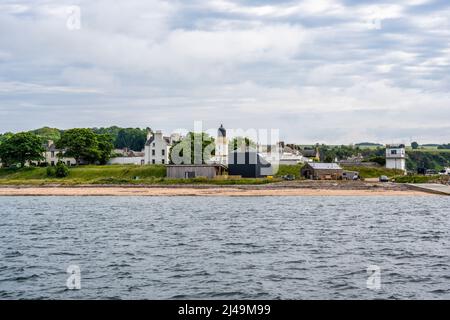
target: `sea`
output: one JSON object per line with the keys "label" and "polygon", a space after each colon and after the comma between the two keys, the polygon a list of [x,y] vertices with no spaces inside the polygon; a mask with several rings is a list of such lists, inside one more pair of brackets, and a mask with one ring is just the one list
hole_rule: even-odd
{"label": "sea", "polygon": [[23,197],[0,197],[0,299],[264,299],[450,299],[450,198],[441,196],[414,197],[406,196],[335,197],[331,196],[273,197]]}

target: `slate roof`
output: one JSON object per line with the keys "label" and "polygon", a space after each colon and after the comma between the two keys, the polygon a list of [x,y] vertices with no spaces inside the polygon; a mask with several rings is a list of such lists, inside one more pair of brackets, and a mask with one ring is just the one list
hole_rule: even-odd
{"label": "slate roof", "polygon": [[[150,139],[147,140],[145,144],[146,146],[150,146],[153,142],[154,140],[154,136],[153,134],[150,138]],[[163,140],[168,144],[170,144],[170,137],[163,137]]]}

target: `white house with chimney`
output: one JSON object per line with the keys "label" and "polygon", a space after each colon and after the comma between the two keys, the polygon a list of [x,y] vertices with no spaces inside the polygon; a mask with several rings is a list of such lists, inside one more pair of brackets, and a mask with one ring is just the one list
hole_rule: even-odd
{"label": "white house with chimney", "polygon": [[181,140],[181,136],[178,134],[173,134],[169,137],[164,137],[162,131],[158,130],[154,132],[149,131],[147,135],[147,140],[145,144],[144,155],[144,164],[169,164],[169,156],[172,145],[177,141]]}
{"label": "white house with chimney", "polygon": [[391,169],[395,169],[402,170],[406,172],[406,152],[405,145],[403,144],[395,144],[391,145],[386,145],[386,168]]}
{"label": "white house with chimney", "polygon": [[43,156],[45,159],[43,162],[50,166],[54,166],[60,161],[67,165],[67,166],[76,165],[76,160],[73,158],[69,157],[65,157],[64,154],[65,150],[57,149],[55,144],[53,140],[48,140],[46,144],[44,144],[45,152],[44,150]]}

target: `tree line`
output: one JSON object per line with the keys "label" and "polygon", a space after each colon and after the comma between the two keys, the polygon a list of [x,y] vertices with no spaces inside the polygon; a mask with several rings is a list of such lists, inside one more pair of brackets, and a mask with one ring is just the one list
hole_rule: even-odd
{"label": "tree line", "polygon": [[[114,147],[113,142],[113,138],[108,134],[101,134],[95,133],[92,129],[82,128],[77,128],[64,131],[56,142],[56,148],[64,150],[64,154],[58,154],[57,157],[70,157],[75,159],[77,164],[83,163],[92,164],[106,164],[110,158]],[[44,153],[46,150],[42,137],[39,136],[32,132],[19,132],[21,133],[1,135],[0,140],[0,158],[4,167],[13,166],[17,166],[24,167],[27,163],[36,162],[41,162],[45,160]]]}
{"label": "tree line", "polygon": [[[144,148],[147,136],[147,131],[151,131],[150,127],[145,129],[137,128],[124,128],[116,126],[109,127],[95,127],[90,129],[97,134],[107,134],[111,136],[113,145],[115,149],[122,149],[126,148],[130,150],[140,151]],[[56,142],[60,140],[62,135],[66,130],[56,128],[44,127],[35,130],[27,131],[40,137],[43,143],[47,142],[49,140]],[[0,142],[13,134],[13,133],[8,132],[0,135]]]}

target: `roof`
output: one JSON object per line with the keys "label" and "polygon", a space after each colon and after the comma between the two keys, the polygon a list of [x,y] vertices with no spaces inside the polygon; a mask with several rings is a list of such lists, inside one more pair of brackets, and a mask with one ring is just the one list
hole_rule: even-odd
{"label": "roof", "polygon": [[[155,135],[153,135],[146,141],[145,145],[148,146],[149,146],[154,142],[155,138]],[[168,144],[170,144],[170,137],[162,137],[164,142],[165,141]]]}
{"label": "roof", "polygon": [[52,142],[51,144],[47,143],[44,143],[43,146],[45,148],[46,152],[58,151],[60,149],[57,149],[55,144]]}
{"label": "roof", "polygon": [[154,136],[153,135],[150,137],[151,138],[147,140],[145,144],[146,146],[150,146],[151,144],[154,140]]}
{"label": "roof", "polygon": [[342,168],[336,163],[321,163],[314,162],[306,164],[308,165],[314,169],[319,170],[342,170]]}
{"label": "roof", "polygon": [[226,130],[223,126],[223,124],[221,124],[220,128],[218,130],[218,136],[221,137],[226,137]]}
{"label": "roof", "polygon": [[317,150],[313,149],[306,149],[301,151],[302,155],[306,157],[316,157],[317,155]]}

